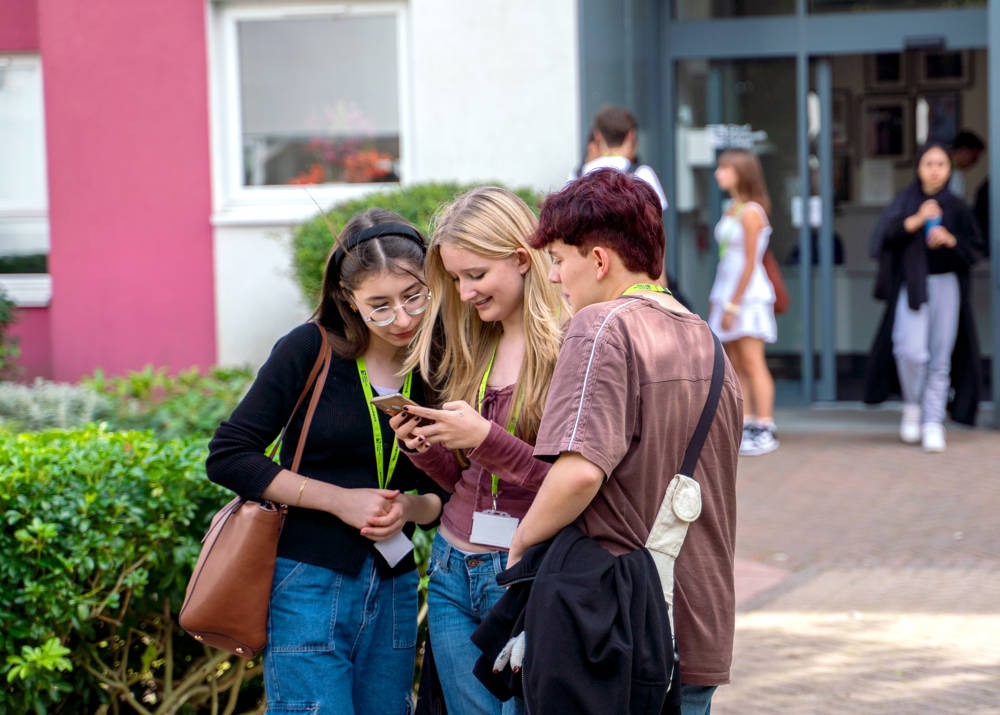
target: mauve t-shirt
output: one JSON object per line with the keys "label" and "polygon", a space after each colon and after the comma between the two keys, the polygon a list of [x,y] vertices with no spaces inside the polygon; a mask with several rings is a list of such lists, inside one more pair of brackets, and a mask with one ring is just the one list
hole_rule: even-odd
{"label": "mauve t-shirt", "polygon": [[[582,515],[584,531],[616,555],[644,547],[668,485],[680,467],[709,392],[715,347],[708,325],[696,315],[672,311],[647,298],[629,296],[585,307],[571,320],[555,369],[534,452],[537,457],[553,458],[563,452],[577,452],[602,469],[608,478]],[[693,476],[700,483],[703,505],[700,517],[691,525],[675,567],[674,608],[682,681],[693,685],[717,685],[729,682],[735,619],[733,560],[735,547],[737,458],[742,429],[742,396],[734,370],[727,359],[723,389],[717,411]]]}

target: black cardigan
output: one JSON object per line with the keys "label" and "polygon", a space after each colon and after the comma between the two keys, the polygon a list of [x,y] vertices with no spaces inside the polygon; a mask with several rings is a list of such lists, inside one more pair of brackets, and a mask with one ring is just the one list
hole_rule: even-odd
{"label": "black cardigan", "polygon": [[[900,390],[891,343],[897,299],[902,286],[907,285],[908,306],[915,310],[926,300],[927,275],[947,269],[956,273],[960,288],[959,327],[951,362],[951,385],[955,392],[949,403],[951,418],[958,422],[974,426],[979,402],[982,380],[980,349],[970,298],[970,267],[983,253],[983,241],[971,213],[962,201],[945,189],[934,197],[924,196],[916,183],[900,193],[883,213],[872,235],[872,256],[880,261],[874,292],[874,298],[886,301],[886,307],[872,345],[866,367],[864,402],[871,405],[881,402]],[[927,198],[936,198],[943,210],[942,224],[957,238],[956,248],[926,249],[924,228],[911,235],[905,229],[903,221],[919,209],[920,203]],[[935,261],[928,260],[931,252]]]}
{"label": "black cardigan", "polygon": [[[211,442],[206,466],[209,479],[248,499],[258,501],[276,475],[291,465],[306,410],[306,400],[292,420],[280,451],[280,464],[269,460],[264,452],[284,427],[320,350],[321,338],[315,325],[303,323],[277,342],[249,391],[228,420],[220,424]],[[342,359],[335,354],[309,431],[299,470],[302,475],[347,488],[378,487],[370,417],[354,359]],[[278,545],[279,556],[352,574],[357,574],[374,543],[333,515],[319,510],[290,507]],[[400,457],[388,488],[436,493],[446,501],[444,492],[405,458]],[[376,561],[384,575],[396,575],[416,568],[412,553],[391,570],[376,551]],[[387,470],[394,438],[386,416],[379,411],[383,439],[384,463]],[[424,404],[423,382],[414,375],[411,396],[416,402]],[[408,536],[413,534],[413,523],[403,529]]]}

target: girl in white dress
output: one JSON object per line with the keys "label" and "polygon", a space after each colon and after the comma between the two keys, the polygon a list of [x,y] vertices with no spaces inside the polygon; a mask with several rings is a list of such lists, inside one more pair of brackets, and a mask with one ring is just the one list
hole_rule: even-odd
{"label": "girl in white dress", "polygon": [[770,204],[759,159],[748,150],[728,149],[719,156],[715,177],[720,188],[733,198],[715,229],[720,258],[710,297],[709,325],[723,343],[741,382],[745,407],[744,430],[740,453],[746,455],[761,455],[772,451],[778,447],[773,417],[774,383],[765,361],[764,342],[775,342],[777,335],[773,306],[775,298],[774,288],[768,279],[762,263],[771,232],[768,216]]}

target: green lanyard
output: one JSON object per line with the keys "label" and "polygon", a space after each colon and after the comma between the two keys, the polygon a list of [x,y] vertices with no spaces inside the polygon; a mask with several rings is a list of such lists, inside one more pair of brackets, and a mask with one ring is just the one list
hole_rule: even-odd
{"label": "green lanyard", "polygon": [[649,291],[668,294],[666,295],[672,295],[671,291],[657,284],[643,283],[638,283],[632,285],[623,292],[623,296],[631,294],[640,291]]}
{"label": "green lanyard", "polygon": [[[478,393],[478,401],[477,408],[480,414],[482,414],[483,408],[483,404],[488,378],[491,372],[497,352],[498,343],[494,349],[481,381]],[[507,424],[507,431],[513,435],[519,418],[519,414],[521,407],[521,398],[519,398],[512,411]],[[499,479],[496,474],[492,474],[491,492],[494,503],[494,510],[496,510],[496,498],[499,493]]]}
{"label": "green lanyard", "polygon": [[[362,356],[356,359],[357,368],[370,415],[374,440],[379,489],[386,489],[392,477],[398,459],[399,451],[398,443],[394,438],[387,473],[384,468],[383,442],[381,428],[376,407],[372,404],[373,394],[364,359]],[[412,371],[405,376],[401,395],[408,398],[410,394],[412,382]]]}

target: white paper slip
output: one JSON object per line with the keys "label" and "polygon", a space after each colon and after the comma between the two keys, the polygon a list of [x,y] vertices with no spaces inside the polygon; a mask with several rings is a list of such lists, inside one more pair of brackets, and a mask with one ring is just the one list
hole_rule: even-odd
{"label": "white paper slip", "polygon": [[408,554],[413,550],[414,546],[413,542],[401,531],[385,541],[375,542],[375,548],[383,557],[390,567],[394,567]]}
{"label": "white paper slip", "polygon": [[470,542],[509,550],[514,535],[520,520],[503,512],[489,510],[481,512],[474,512],[472,530],[469,538]]}

